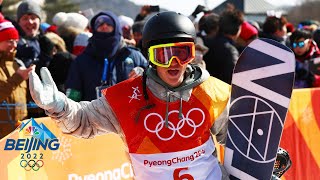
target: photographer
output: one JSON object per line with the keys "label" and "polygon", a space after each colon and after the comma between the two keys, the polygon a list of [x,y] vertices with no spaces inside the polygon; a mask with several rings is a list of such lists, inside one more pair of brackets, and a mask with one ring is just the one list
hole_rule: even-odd
{"label": "photographer", "polygon": [[198,5],[191,15],[188,17],[192,20],[193,20],[197,17],[198,13],[199,15],[202,11],[204,14],[205,15],[212,13],[213,12],[206,7],[202,5]]}
{"label": "photographer", "polygon": [[136,22],[145,20],[145,18],[149,15],[153,13],[161,11],[160,10],[160,9],[158,5],[154,6],[149,5],[146,5],[142,6],[142,7],[139,14],[136,17],[134,21]]}

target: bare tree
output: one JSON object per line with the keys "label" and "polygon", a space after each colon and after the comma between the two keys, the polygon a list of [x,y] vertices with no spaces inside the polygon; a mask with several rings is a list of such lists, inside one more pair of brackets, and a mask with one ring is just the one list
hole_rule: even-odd
{"label": "bare tree", "polygon": [[320,6],[320,0],[300,0],[298,5],[297,6],[292,8],[288,13],[287,17],[289,21],[296,25],[298,25],[300,22],[310,20],[316,21],[320,21],[320,10],[319,12]]}

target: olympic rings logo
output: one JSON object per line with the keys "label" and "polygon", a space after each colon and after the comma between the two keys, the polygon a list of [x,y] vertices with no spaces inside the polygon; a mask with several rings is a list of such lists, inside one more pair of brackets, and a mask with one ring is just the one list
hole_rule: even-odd
{"label": "olympic rings logo", "polygon": [[[165,121],[162,117],[162,116],[157,113],[151,113],[146,116],[144,120],[144,125],[146,130],[152,133],[155,133],[160,140],[166,141],[170,140],[175,136],[176,132],[182,137],[184,138],[188,138],[192,136],[195,132],[197,128],[201,126],[204,122],[205,118],[205,114],[204,113],[200,108],[193,108],[191,109],[190,109],[186,115],[185,117],[182,113],[182,117],[184,117],[177,123],[177,127],[171,122],[169,120],[170,115],[174,113],[179,113],[179,111],[175,110],[170,111],[168,114],[168,130],[169,128],[172,132],[172,134],[168,137],[161,137],[160,132],[164,127],[165,125]],[[151,129],[147,126],[147,122],[150,116],[155,116],[159,118],[160,120],[160,122],[156,125],[155,129]],[[200,123],[198,124],[197,124],[190,118],[189,117],[190,113],[194,111],[199,111],[202,115],[202,119]],[[185,125],[190,127],[193,128],[192,132],[189,134],[188,135],[182,134],[180,130],[185,126]]]}
{"label": "olympic rings logo", "polygon": [[38,171],[42,166],[43,168],[44,162],[42,160],[38,160],[36,161],[32,159],[30,160],[21,160],[20,162],[20,166],[24,168],[26,171],[30,171],[31,169],[35,171]]}

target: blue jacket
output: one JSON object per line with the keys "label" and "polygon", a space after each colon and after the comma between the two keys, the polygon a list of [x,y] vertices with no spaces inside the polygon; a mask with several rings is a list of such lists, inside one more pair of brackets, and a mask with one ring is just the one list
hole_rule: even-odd
{"label": "blue jacket", "polygon": [[106,15],[113,19],[115,25],[113,33],[105,33],[93,31],[93,36],[90,38],[89,43],[84,52],[77,57],[72,63],[69,70],[66,85],[66,89],[75,90],[81,93],[81,97],[78,99],[89,101],[96,99],[96,87],[101,86],[102,76],[104,68],[105,59],[108,59],[108,69],[106,77],[108,86],[113,85],[124,80],[128,79],[128,75],[134,67],[139,67],[146,68],[148,64],[146,59],[137,49],[126,46],[122,39],[120,24],[116,15],[109,11],[105,11],[99,13],[91,19],[91,27],[94,27],[95,20],[101,15]]}
{"label": "blue jacket", "polygon": [[[74,89],[80,91],[82,95],[81,100],[85,100],[89,101],[97,98],[95,88],[101,85],[101,81],[103,72],[104,64],[104,59],[96,59],[86,52],[85,52],[80,55],[72,62],[66,84],[66,88]],[[106,78],[110,81],[108,85],[113,85],[124,80],[128,79],[128,75],[133,68],[138,66],[143,68],[147,67],[147,61],[141,53],[135,49],[128,47],[123,47],[121,51],[114,60],[114,65],[111,72],[110,70]]]}
{"label": "blue jacket", "polygon": [[47,37],[41,34],[40,34],[33,38],[26,38],[21,35],[19,41],[17,45],[17,52],[16,57],[22,60],[25,66],[28,67],[32,64],[36,64],[36,70],[37,74],[39,74],[41,67],[47,67],[50,63],[52,59],[51,55],[54,45]]}

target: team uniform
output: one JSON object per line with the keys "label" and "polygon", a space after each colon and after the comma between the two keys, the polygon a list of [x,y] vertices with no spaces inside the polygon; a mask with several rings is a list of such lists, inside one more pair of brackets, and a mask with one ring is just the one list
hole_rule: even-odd
{"label": "team uniform", "polygon": [[[220,141],[224,142],[225,136],[226,125],[225,117],[218,116],[223,113],[228,101],[230,89],[229,85],[215,78],[209,76],[208,72],[203,70],[201,78],[195,80],[199,85],[190,88],[178,93],[168,91],[159,84],[148,77],[147,82],[147,92],[150,98],[149,103],[155,105],[149,109],[142,109],[148,104],[143,97],[142,77],[127,80],[102,91],[105,96],[91,102],[83,102],[77,103],[66,98],[64,111],[57,114],[48,114],[53,117],[58,117],[57,122],[64,132],[86,138],[110,132],[121,134],[125,143],[128,147],[128,152],[131,158],[136,179],[175,179],[172,177],[188,174],[195,179],[221,179],[221,172],[216,157],[211,154],[216,150],[212,140],[210,128],[214,133],[222,135]],[[169,107],[167,126],[165,121],[166,109],[167,103]],[[166,103],[166,93],[174,94],[170,97],[171,101]],[[178,117],[180,105],[182,109],[182,120]],[[200,68],[188,68],[192,70],[200,71]],[[180,101],[180,95],[182,99],[182,104]]]}

